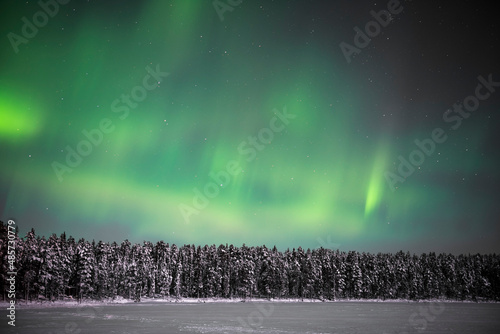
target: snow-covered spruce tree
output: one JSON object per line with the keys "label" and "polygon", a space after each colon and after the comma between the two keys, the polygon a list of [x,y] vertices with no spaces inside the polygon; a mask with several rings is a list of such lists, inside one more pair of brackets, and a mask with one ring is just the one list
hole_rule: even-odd
{"label": "snow-covered spruce tree", "polygon": [[239,249],[241,251],[237,253],[236,262],[236,266],[238,271],[237,275],[236,290],[236,295],[242,298],[252,297],[256,288],[255,263],[253,253],[255,250],[254,248],[250,248],[244,245]]}
{"label": "snow-covered spruce tree", "polygon": [[341,252],[337,250],[336,255],[336,260],[338,271],[337,270],[336,290],[337,296],[341,298],[348,298],[350,297],[347,290],[347,273],[346,258],[347,256],[345,252]]}
{"label": "snow-covered spruce tree", "polygon": [[354,251],[350,251],[347,256],[346,262],[347,276],[347,289],[349,297],[354,298],[360,298],[362,293],[362,275],[361,270],[359,264],[359,260],[358,253]]}
{"label": "snow-covered spruce tree", "polygon": [[226,246],[220,245],[218,249],[218,256],[220,260],[221,272],[221,277],[222,281],[221,286],[221,298],[229,298],[231,289],[230,285],[231,281],[230,255],[229,254],[227,244]]}
{"label": "snow-covered spruce tree", "polygon": [[361,298],[374,298],[374,290],[373,292],[374,284],[375,279],[376,281],[376,276],[375,267],[373,259],[371,254],[363,253],[359,255],[359,264],[361,271]]}
{"label": "snow-covered spruce tree", "polygon": [[140,298],[144,296],[150,297],[154,296],[155,287],[156,283],[155,276],[155,270],[153,260],[153,247],[152,243],[145,241],[138,251],[139,251],[137,260],[138,270],[138,291]]}
{"label": "snow-covered spruce tree", "polygon": [[271,293],[272,277],[272,266],[270,257],[268,253],[268,249],[264,246],[262,247],[257,247],[258,257],[258,261],[256,265],[256,268],[258,272],[257,279],[257,292],[259,296],[268,298],[272,297]]}
{"label": "snow-covered spruce tree", "polygon": [[491,284],[491,300],[500,300],[500,255],[489,254],[488,257],[488,262],[487,267],[489,280]]}
{"label": "snow-covered spruce tree", "polygon": [[162,298],[169,296],[170,286],[172,278],[169,265],[170,261],[170,246],[162,241],[156,243],[154,252],[155,256],[155,264],[156,268],[155,272],[156,276],[156,283],[155,285],[156,289],[155,293],[159,294]]}
{"label": "snow-covered spruce tree", "polygon": [[239,249],[231,244],[227,250],[228,254],[228,258],[229,264],[228,263],[229,273],[229,297],[232,298],[237,296],[237,288],[239,280],[239,264],[240,266],[239,259],[240,255],[239,254]]}
{"label": "snow-covered spruce tree", "polygon": [[194,264],[193,287],[193,293],[195,297],[200,298],[205,296],[204,286],[205,268],[206,267],[205,260],[205,254],[202,248],[198,246],[195,253],[193,262]]}
{"label": "snow-covered spruce tree", "polygon": [[129,298],[131,294],[130,287],[130,280],[128,276],[128,273],[131,261],[131,250],[132,246],[129,240],[125,240],[120,244],[119,257],[119,269],[120,275],[118,281],[118,295],[119,295],[125,298]]}
{"label": "snow-covered spruce tree", "polygon": [[322,264],[323,264],[321,256],[319,252],[313,249],[312,256],[314,260],[313,270],[314,274],[314,298],[317,298],[322,300],[324,299],[323,286],[323,280],[324,282]]}
{"label": "snow-covered spruce tree", "polygon": [[127,272],[126,279],[126,285],[128,290],[128,294],[127,298],[136,300],[140,300],[140,289],[141,279],[139,275],[138,260],[140,252],[140,244],[133,244],[130,250],[130,254],[128,262]]}
{"label": "snow-covered spruce tree", "polygon": [[41,263],[39,244],[39,239],[36,235],[35,230],[31,229],[26,235],[24,243],[24,251],[20,263],[18,274],[21,277],[25,298],[30,300],[33,298],[37,299],[40,292],[40,287],[37,278],[39,274]]}
{"label": "snow-covered spruce tree", "polygon": [[332,268],[332,251],[328,249],[325,249],[321,247],[317,251],[320,263],[321,271],[321,279],[320,283],[321,295],[325,298],[329,300],[334,300],[335,275],[334,268]]}
{"label": "snow-covered spruce tree", "polygon": [[221,289],[220,285],[221,281],[221,276],[218,263],[217,255],[217,251],[215,245],[209,246],[211,247],[206,246],[202,249],[205,255],[205,267],[203,280],[204,294],[207,297],[218,297]]}
{"label": "snow-covered spruce tree", "polygon": [[302,279],[301,266],[303,255],[303,253],[300,246],[298,250],[292,249],[289,259],[290,266],[289,285],[289,293],[292,298],[298,298],[302,297]]}
{"label": "snow-covered spruce tree", "polygon": [[283,254],[277,250],[278,249],[274,246],[270,253],[272,273],[271,274],[271,294],[273,298],[281,298],[286,297],[288,284],[288,275],[286,267],[284,261]]}
{"label": "snow-covered spruce tree", "polygon": [[409,292],[408,269],[408,260],[411,255],[398,251],[393,257],[395,276],[395,298],[404,299],[408,299],[409,295],[408,290]]}
{"label": "snow-covered spruce tree", "polygon": [[75,284],[77,288],[77,293],[80,300],[83,298],[93,298],[94,294],[95,270],[96,262],[92,244],[85,240],[86,239],[81,238],[78,242],[76,249],[75,258],[76,271]]}
{"label": "snow-covered spruce tree", "polygon": [[182,264],[179,258],[179,251],[178,247],[174,244],[171,248],[170,267],[172,271],[172,280],[170,290],[170,295],[177,297],[180,297],[181,286],[181,282],[180,280],[182,272]]}
{"label": "snow-covered spruce tree", "polygon": [[234,273],[231,277],[232,281],[232,296],[237,297],[246,297],[246,288],[244,284],[244,280],[247,280],[246,276],[246,272],[244,269],[245,264],[244,263],[244,258],[243,251],[239,248],[235,246],[233,254],[231,257],[232,262],[231,267]]}
{"label": "snow-covered spruce tree", "polygon": [[490,280],[488,276],[488,268],[485,266],[486,262],[486,256],[481,255],[479,254],[475,254],[472,259],[473,265],[473,272],[475,273],[474,278],[473,285],[472,290],[473,288],[473,295],[477,298],[486,299],[491,298],[491,293],[492,289]]}
{"label": "snow-covered spruce tree", "polygon": [[395,265],[391,256],[391,254],[380,254],[380,252],[377,256],[378,263],[381,268],[381,278],[382,276],[381,285],[381,294],[383,299],[392,299],[396,298],[396,293],[398,284],[396,278],[395,269]]}
{"label": "snow-covered spruce tree", "polygon": [[70,280],[74,273],[73,259],[75,252],[75,243],[73,237],[67,238],[64,231],[58,239],[59,246],[58,247],[59,252],[58,254],[61,278],[62,286],[62,291],[64,297],[71,294]]}
{"label": "snow-covered spruce tree", "polygon": [[193,292],[194,288],[194,258],[196,250],[195,245],[186,245],[181,248],[181,253],[183,268],[181,280],[182,284],[181,288],[181,295],[184,297],[195,297]]}
{"label": "snow-covered spruce tree", "polygon": [[436,298],[440,297],[437,270],[437,262],[436,258],[435,253],[432,252],[428,254],[423,253],[420,259],[422,271],[424,295],[423,296],[424,299]]}
{"label": "snow-covered spruce tree", "polygon": [[96,288],[95,295],[97,299],[101,299],[106,298],[111,296],[110,278],[111,268],[110,264],[111,252],[110,244],[99,241],[96,246],[94,252],[95,252],[96,262],[95,272],[96,280]]}
{"label": "snow-covered spruce tree", "polygon": [[455,290],[456,281],[455,262],[455,257],[450,254],[439,254],[438,259],[441,275],[440,273],[440,278],[439,282],[440,286],[440,290],[445,297],[449,299],[456,299]]}
{"label": "snow-covered spruce tree", "polygon": [[408,294],[409,298],[414,300],[418,299],[419,295],[419,290],[421,285],[419,282],[421,281],[420,276],[421,278],[420,271],[418,265],[419,261],[417,255],[412,255],[408,260],[408,266],[407,264],[408,270]]}
{"label": "snow-covered spruce tree", "polygon": [[46,288],[45,291],[45,297],[52,300],[63,296],[69,281],[69,276],[66,271],[68,263],[62,248],[60,240],[55,234],[52,234],[47,241],[40,245],[40,250],[42,261],[40,272],[40,276],[44,283]]}
{"label": "snow-covered spruce tree", "polygon": [[289,265],[286,259],[286,257],[283,253],[279,252],[278,255],[278,263],[276,267],[277,272],[275,276],[280,278],[276,283],[277,295],[279,298],[289,298]]}
{"label": "snow-covered spruce tree", "polygon": [[52,277],[51,273],[52,269],[52,256],[48,251],[46,237],[42,237],[38,242],[40,263],[40,266],[38,274],[36,277],[36,283],[39,288],[39,294],[38,298],[47,299],[50,293],[48,290],[50,290],[49,284],[51,283],[51,279]]}
{"label": "snow-covered spruce tree", "polygon": [[123,267],[120,249],[120,247],[115,241],[109,246],[108,263],[109,272],[108,275],[108,293],[110,298],[115,299],[118,295],[119,282],[121,281],[121,278],[124,274],[122,270]]}
{"label": "snow-covered spruce tree", "polygon": [[304,298],[314,298],[314,281],[315,283],[314,261],[312,257],[310,249],[307,250],[302,259],[301,268],[301,288],[302,286],[301,297]]}

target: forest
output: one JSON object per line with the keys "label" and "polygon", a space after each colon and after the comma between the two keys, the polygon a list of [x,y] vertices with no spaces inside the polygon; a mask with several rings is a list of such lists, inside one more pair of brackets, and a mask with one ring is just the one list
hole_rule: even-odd
{"label": "forest", "polygon": [[120,243],[97,242],[54,234],[47,238],[38,236],[33,229],[23,238],[16,233],[11,237],[15,242],[15,253],[8,253],[8,226],[2,222],[0,229],[0,283],[4,288],[3,297],[5,301],[8,283],[9,261],[14,265],[16,298],[28,301],[65,299],[66,298],[104,300],[120,297],[138,300],[142,298],[265,298],[274,299],[285,298],[330,300],[343,299],[394,299],[425,300],[437,298],[451,300],[498,301],[500,297],[500,256],[495,254],[464,254],[460,255],[425,253],[419,255],[406,252],[372,254],[363,252],[334,250],[321,248],[304,250],[300,247],[283,251],[263,246],[249,247],[244,244],[240,247],[231,245],[179,246],[161,241],[154,244],[146,241],[141,244],[133,244],[127,240]]}

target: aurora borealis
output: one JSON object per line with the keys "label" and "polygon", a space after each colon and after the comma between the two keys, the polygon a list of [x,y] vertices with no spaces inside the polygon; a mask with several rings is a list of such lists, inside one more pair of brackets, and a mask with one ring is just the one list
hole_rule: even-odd
{"label": "aurora borealis", "polygon": [[[39,235],[62,234],[107,241],[163,241],[178,244],[235,244],[314,248],[340,245],[341,249],[373,252],[407,250],[414,252],[499,252],[500,208],[497,203],[500,186],[499,124],[500,87],[480,88],[480,96],[490,93],[466,118],[454,108],[475,93],[481,79],[500,83],[498,21],[489,7],[472,4],[401,2],[402,10],[348,62],[339,45],[343,42],[354,45],[356,29],[375,19],[370,13],[387,9],[387,2],[309,1],[229,1],[231,9],[219,14],[211,1],[76,1],[46,2],[58,5],[30,38],[23,37],[23,27],[43,8],[35,1],[3,3],[1,12],[0,115],[0,220],[15,219],[22,236],[33,227]],[[396,173],[401,156],[408,160],[418,141],[432,138],[434,129],[441,128],[446,137],[407,178],[392,190],[385,173]]]}

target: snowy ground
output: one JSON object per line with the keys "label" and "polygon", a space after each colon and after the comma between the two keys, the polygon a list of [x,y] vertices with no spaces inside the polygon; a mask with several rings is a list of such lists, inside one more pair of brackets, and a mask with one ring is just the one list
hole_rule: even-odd
{"label": "snowy ground", "polygon": [[208,300],[186,299],[178,302],[172,301],[147,300],[140,303],[127,303],[126,299],[114,304],[106,303],[65,304],[19,305],[16,309],[16,327],[7,326],[5,304],[1,304],[0,333],[38,334],[63,333],[204,333],[210,334],[239,333],[299,334],[346,333],[477,333],[497,333],[500,326],[500,303],[451,303],[429,302],[412,303],[404,302],[368,302],[348,301],[325,303],[312,301],[303,303],[291,301],[286,302],[250,301],[244,302],[221,300]]}

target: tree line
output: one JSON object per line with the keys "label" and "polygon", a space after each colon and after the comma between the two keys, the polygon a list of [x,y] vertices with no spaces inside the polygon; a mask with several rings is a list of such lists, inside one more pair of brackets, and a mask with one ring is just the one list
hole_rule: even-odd
{"label": "tree line", "polygon": [[[16,236],[15,266],[16,270],[16,295],[18,299],[32,300],[45,299],[52,300],[70,296],[77,298],[102,299],[121,297],[138,300],[142,297],[249,298],[309,298],[331,300],[340,298],[379,299],[426,299],[441,298],[459,300],[500,300],[500,256],[495,254],[460,255],[425,253],[418,255],[405,252],[373,254],[320,248],[304,250],[300,247],[282,252],[276,248],[223,245],[200,246],[190,245],[178,246],[161,241],[154,243],[133,244],[126,240],[120,243],[96,242],[53,234],[48,238],[37,236],[33,229],[23,238]],[[2,221],[0,229],[0,283],[4,288],[4,300],[8,275],[6,226]]]}

